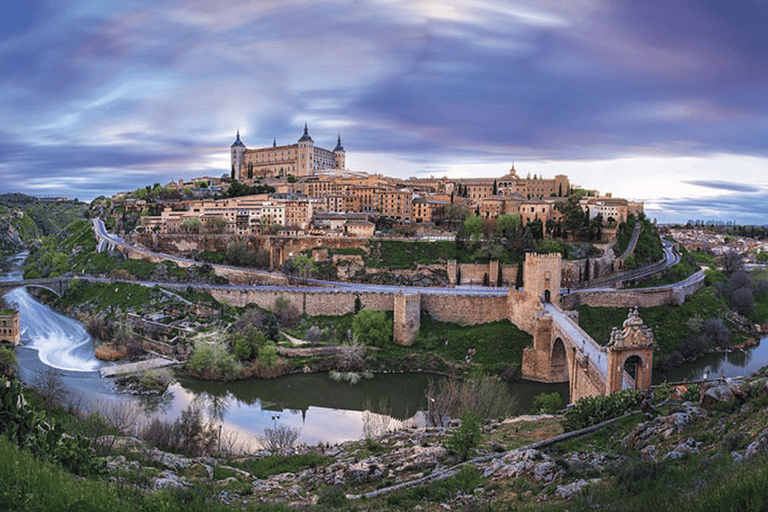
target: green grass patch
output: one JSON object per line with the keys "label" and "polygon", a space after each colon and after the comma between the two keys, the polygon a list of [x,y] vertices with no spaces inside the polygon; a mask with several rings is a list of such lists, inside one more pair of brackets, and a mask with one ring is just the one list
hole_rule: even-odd
{"label": "green grass patch", "polygon": [[447,261],[457,259],[457,253],[454,241],[438,241],[432,242],[375,240],[370,242],[370,252],[365,266],[376,268],[407,269],[415,269],[418,264],[428,264],[443,263]]}
{"label": "green grass patch", "polygon": [[[713,287],[706,286],[681,305],[668,305],[641,309],[640,314],[645,324],[653,330],[658,355],[666,355],[674,352],[685,338],[692,332],[686,321],[698,314],[703,320],[714,317],[719,317],[727,310],[727,305],[717,294]],[[610,333],[613,327],[621,328],[627,317],[628,310],[624,308],[597,308],[583,305],[578,307],[580,318],[580,326],[596,341],[602,345],[606,345],[610,338]]]}
{"label": "green grass patch", "polygon": [[499,374],[511,366],[519,366],[522,361],[522,350],[532,343],[532,337],[507,320],[477,325],[465,326],[436,321],[428,315],[422,315],[421,327],[415,343],[411,348],[437,354],[452,362],[463,363],[471,348],[475,350],[472,360],[475,364],[481,365],[487,372]]}
{"label": "green grass patch", "polygon": [[302,470],[319,466],[329,462],[332,458],[315,453],[308,453],[299,455],[283,456],[274,455],[259,459],[249,459],[242,461],[237,461],[230,463],[230,466],[247,471],[256,478],[263,479],[267,478],[272,475],[283,473],[296,473]]}

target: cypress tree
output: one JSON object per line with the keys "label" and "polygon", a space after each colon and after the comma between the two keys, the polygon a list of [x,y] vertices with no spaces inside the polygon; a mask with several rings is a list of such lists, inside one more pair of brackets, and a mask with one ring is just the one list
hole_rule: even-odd
{"label": "cypress tree", "polygon": [[517,271],[515,286],[518,289],[522,288],[524,284],[523,281],[523,262],[522,262],[518,264]]}

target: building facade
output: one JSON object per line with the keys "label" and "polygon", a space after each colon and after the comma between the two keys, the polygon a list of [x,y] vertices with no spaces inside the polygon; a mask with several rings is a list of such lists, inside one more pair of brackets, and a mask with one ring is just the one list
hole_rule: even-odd
{"label": "building facade", "polygon": [[332,150],[317,147],[308,132],[307,124],[300,139],[295,144],[279,146],[273,140],[273,146],[264,148],[248,149],[240,138],[238,130],[235,142],[231,146],[230,151],[232,171],[236,180],[246,183],[250,183],[255,179],[286,176],[290,174],[296,177],[313,176],[317,170],[336,169],[343,170],[345,166],[345,151],[338,136],[336,147]]}

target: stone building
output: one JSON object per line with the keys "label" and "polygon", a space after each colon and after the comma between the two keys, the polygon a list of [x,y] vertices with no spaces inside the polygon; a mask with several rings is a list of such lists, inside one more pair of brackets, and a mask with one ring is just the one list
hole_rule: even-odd
{"label": "stone building", "polygon": [[309,176],[314,175],[316,171],[327,169],[338,169],[343,170],[345,166],[345,151],[338,136],[336,147],[332,150],[317,147],[308,132],[307,124],[300,139],[295,144],[279,146],[273,140],[273,146],[264,148],[248,149],[240,138],[238,130],[235,142],[231,145],[230,152],[232,169],[237,180],[242,182],[249,183],[258,178],[286,176],[290,174],[296,177]]}
{"label": "stone building", "polygon": [[8,344],[15,347],[19,345],[20,341],[20,335],[19,314],[18,310],[11,308],[0,309],[0,344]]}

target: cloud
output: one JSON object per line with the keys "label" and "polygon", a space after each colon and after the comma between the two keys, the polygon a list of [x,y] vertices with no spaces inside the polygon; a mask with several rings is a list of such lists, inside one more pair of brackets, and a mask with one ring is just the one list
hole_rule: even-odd
{"label": "cloud", "polygon": [[750,185],[741,183],[717,181],[697,181],[683,181],[683,183],[719,190],[737,192],[747,192],[754,193],[759,192],[763,189]]}
{"label": "cloud", "polygon": [[[133,187],[145,175],[148,182],[191,176],[200,171],[227,171],[226,150],[238,128],[249,146],[295,142],[305,121],[319,146],[332,147],[339,132],[352,162],[412,173],[457,168],[516,162],[617,162],[640,155],[663,157],[669,170],[684,157],[708,158],[719,154],[766,156],[768,101],[763,89],[768,80],[768,32],[763,26],[767,4],[747,0],[734,6],[707,0],[683,0],[679,2],[518,0],[504,3],[482,0],[448,1],[358,0],[259,2],[238,1],[140,0],[116,6],[99,0],[39,3],[11,8],[0,25],[0,119],[7,139],[0,140],[0,166],[9,172],[3,186],[12,187],[28,174],[41,173],[82,197],[95,191],[107,194]],[[746,177],[762,175],[729,166],[710,176],[664,174],[673,189],[699,196],[701,187],[732,193],[758,193],[761,183],[746,182]],[[617,170],[573,177],[583,186],[616,191],[615,183],[646,176]]]}

